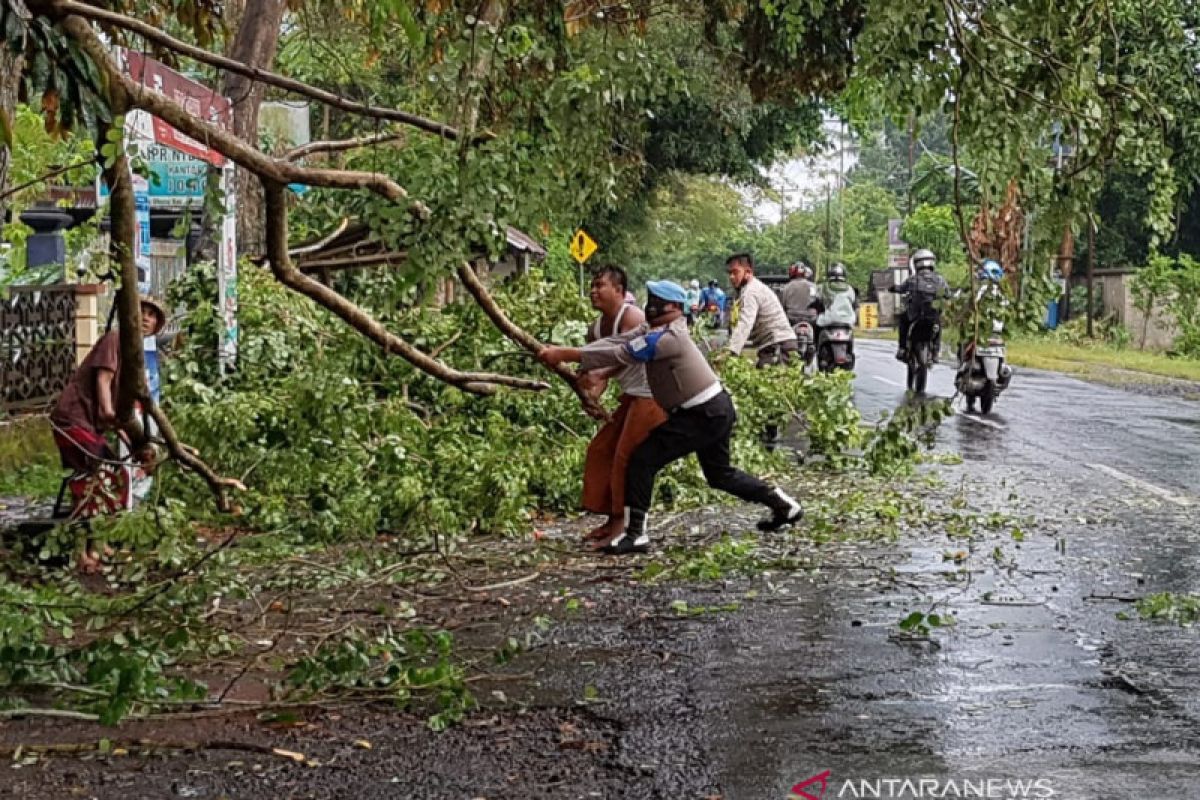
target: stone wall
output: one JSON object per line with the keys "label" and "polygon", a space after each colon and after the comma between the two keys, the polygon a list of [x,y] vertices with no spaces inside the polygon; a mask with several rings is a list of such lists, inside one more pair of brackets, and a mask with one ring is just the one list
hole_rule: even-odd
{"label": "stone wall", "polygon": [[[1102,301],[1105,313],[1112,314],[1129,330],[1131,344],[1135,347],[1143,347],[1152,350],[1169,350],[1173,345],[1177,330],[1164,304],[1159,304],[1152,310],[1148,320],[1145,314],[1137,307],[1131,284],[1135,273],[1130,270],[1097,270],[1094,276],[1095,291]],[[1077,276],[1077,285],[1087,285],[1083,276]]]}

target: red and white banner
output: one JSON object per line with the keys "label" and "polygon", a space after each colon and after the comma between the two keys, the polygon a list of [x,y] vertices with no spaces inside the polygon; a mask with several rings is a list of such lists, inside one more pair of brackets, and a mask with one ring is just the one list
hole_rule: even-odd
{"label": "red and white banner", "polygon": [[[216,90],[186,77],[156,60],[125,48],[116,48],[116,59],[121,70],[135,81],[149,89],[163,95],[185,109],[190,115],[228,130],[232,127],[231,103]],[[204,143],[183,133],[157,117],[150,117],[151,129],[144,132],[153,136],[154,141],[219,167],[224,166],[226,160],[224,156]]]}

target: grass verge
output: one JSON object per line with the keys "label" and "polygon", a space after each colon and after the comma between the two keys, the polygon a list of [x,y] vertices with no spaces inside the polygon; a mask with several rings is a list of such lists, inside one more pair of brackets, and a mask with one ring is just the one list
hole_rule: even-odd
{"label": "grass verge", "polygon": [[0,422],[0,496],[21,496],[37,498],[53,497],[56,493],[64,473],[59,464],[59,459],[48,422],[44,416],[28,416],[14,418]]}
{"label": "grass verge", "polygon": [[864,339],[875,340],[894,341],[898,341],[898,332],[896,328],[879,328],[869,329],[855,328],[855,336]]}
{"label": "grass verge", "polygon": [[1044,339],[1019,339],[1008,342],[1008,359],[1016,365],[1063,372],[1083,377],[1095,378],[1112,383],[1143,383],[1156,382],[1154,378],[1192,381],[1200,384],[1200,361],[1173,357],[1160,353],[1125,348],[1119,349],[1106,344],[1078,345]]}

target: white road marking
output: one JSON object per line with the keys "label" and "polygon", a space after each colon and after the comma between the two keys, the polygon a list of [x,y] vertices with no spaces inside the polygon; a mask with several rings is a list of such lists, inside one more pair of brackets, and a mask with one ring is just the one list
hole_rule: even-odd
{"label": "white road marking", "polygon": [[897,387],[902,388],[907,388],[905,384],[883,377],[879,375],[872,375],[875,379],[887,384]]}
{"label": "white road marking", "polygon": [[1136,488],[1180,506],[1189,507],[1195,503],[1192,498],[1177,494],[1138,478],[1127,474],[1107,465],[1094,463],[1090,463],[1086,465],[1092,469],[1102,472],[1132,488]]}
{"label": "white road marking", "polygon": [[959,417],[965,420],[996,429],[1001,430],[1007,430],[1006,426],[998,422],[970,414],[960,412],[956,412]]}

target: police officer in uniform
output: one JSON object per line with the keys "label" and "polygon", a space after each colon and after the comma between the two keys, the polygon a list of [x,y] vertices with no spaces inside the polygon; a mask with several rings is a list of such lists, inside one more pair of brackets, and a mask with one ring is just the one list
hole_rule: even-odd
{"label": "police officer in uniform", "polygon": [[709,485],[745,500],[768,506],[772,515],[757,524],[760,531],[774,531],[798,521],[804,515],[800,503],[779,489],[730,465],[730,439],[737,416],[731,398],[688,333],[684,312],[687,297],[684,288],[670,281],[652,281],[647,284],[646,323],[629,332],[594,342],[582,348],[545,347],[537,355],[547,366],[580,361],[582,372],[644,363],[651,394],[668,415],[667,421],[655,428],[634,453],[629,463],[626,482],[625,529],[610,541],[604,550],[615,555],[648,550],[647,518],[656,474],[666,465],[695,452]]}

